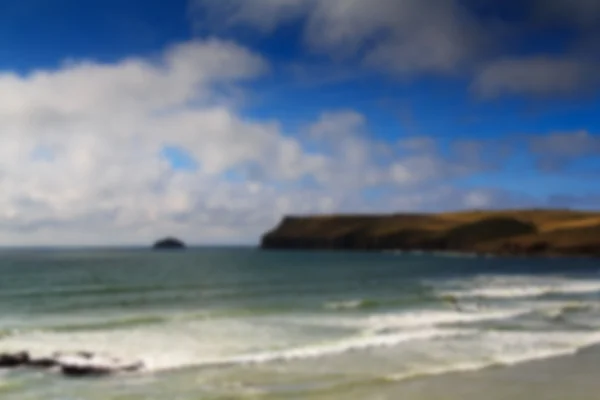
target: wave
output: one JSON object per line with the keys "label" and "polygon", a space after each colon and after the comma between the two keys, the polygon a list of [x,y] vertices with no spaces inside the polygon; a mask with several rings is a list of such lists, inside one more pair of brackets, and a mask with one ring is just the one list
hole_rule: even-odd
{"label": "wave", "polygon": [[244,355],[228,358],[222,360],[206,361],[197,366],[211,366],[249,364],[259,364],[280,361],[289,361],[302,359],[317,358],[336,355],[358,350],[365,350],[374,348],[391,347],[403,343],[411,341],[433,339],[463,335],[471,335],[474,331],[466,330],[441,330],[434,329],[420,331],[403,333],[379,335],[353,338],[331,343],[276,351]]}
{"label": "wave", "polygon": [[388,314],[371,316],[368,320],[368,331],[378,331],[403,328],[403,329],[423,327],[428,326],[430,327],[457,324],[474,323],[495,320],[501,320],[514,318],[531,312],[532,308],[514,308],[516,309],[496,310],[481,312],[439,311],[435,310],[406,312],[398,314]]}
{"label": "wave", "polygon": [[459,363],[454,365],[440,366],[432,366],[428,368],[419,368],[409,372],[398,374],[394,374],[386,377],[387,380],[396,381],[402,381],[430,376],[443,375],[452,373],[471,372],[484,370],[496,366],[510,366],[533,361],[553,358],[563,356],[571,355],[577,353],[580,349],[566,349],[560,350],[549,351],[509,358],[503,360],[502,358],[483,361]]}
{"label": "wave", "polygon": [[540,310],[545,316],[551,319],[556,320],[562,320],[570,315],[593,310],[597,308],[598,305],[596,304],[584,302],[572,302],[559,305],[560,306],[550,307]]}
{"label": "wave", "polygon": [[[374,354],[385,354],[392,368],[397,368],[397,372],[389,371],[381,375],[394,380],[403,380],[421,376],[480,369],[498,365],[511,365],[534,360],[576,353],[579,349],[600,343],[600,332],[537,332],[489,331],[473,328],[456,328],[426,327],[410,330],[405,326],[400,330],[392,333],[377,331],[328,340],[287,343],[277,340],[276,329],[261,337],[255,335],[261,332],[260,326],[253,332],[248,330],[241,332],[238,327],[237,337],[226,339],[214,331],[200,339],[192,332],[182,333],[182,327],[172,331],[134,330],[127,335],[120,333],[56,333],[40,332],[0,341],[4,350],[27,350],[35,357],[41,357],[57,352],[87,351],[120,359],[125,363],[141,361],[145,364],[147,371],[155,372],[194,368],[248,367],[259,364],[312,360],[322,366],[327,365],[326,358],[368,351],[357,358],[362,360]],[[370,368],[368,362],[350,363],[351,368]],[[389,328],[403,320],[380,320]],[[345,363],[334,363],[331,368],[344,368]],[[223,331],[236,333],[232,327],[224,327]],[[223,347],[223,340],[230,340],[230,346]]]}
{"label": "wave", "polygon": [[151,316],[143,316],[139,317],[133,317],[120,319],[82,323],[64,324],[42,327],[38,329],[57,332],[70,332],[85,331],[104,330],[127,329],[133,327],[148,325],[154,325],[164,323],[171,320],[167,317]]}
{"label": "wave", "polygon": [[541,280],[537,282],[534,280],[527,284],[522,284],[527,278],[520,279],[511,280],[506,280],[498,282],[492,279],[487,283],[475,283],[475,287],[459,290],[442,291],[439,296],[447,299],[476,298],[505,299],[520,298],[531,298],[540,297],[553,294],[566,295],[590,294],[600,292],[600,281],[594,281],[572,280],[565,279],[561,280]]}
{"label": "wave", "polygon": [[212,366],[259,363],[321,357],[340,354],[350,351],[393,346],[412,340],[427,340],[462,334],[473,334],[476,330],[443,325],[471,323],[490,320],[511,318],[527,311],[522,309],[510,309],[474,313],[430,310],[351,317],[332,317],[328,315],[300,315],[284,317],[254,317],[247,319],[194,319],[152,315],[148,316],[115,318],[107,321],[74,321],[17,331],[11,335],[0,339],[3,348],[15,350],[29,350],[33,355],[42,357],[57,352],[73,352],[82,351],[107,354],[129,361],[142,360],[149,368],[158,370],[198,366]]}
{"label": "wave", "polygon": [[[567,326],[561,318],[579,313],[578,317],[587,318],[589,311],[598,311],[600,303],[564,301],[537,298],[518,301],[480,302],[465,296],[465,305],[456,309],[417,309],[392,312],[379,310],[360,313],[326,312],[240,316],[228,310],[225,317],[211,317],[213,311],[200,311],[171,313],[154,310],[147,314],[91,315],[81,320],[73,319],[37,322],[36,330],[0,330],[0,346],[3,351],[26,350],[36,357],[61,352],[86,351],[118,358],[125,363],[141,361],[149,372],[197,368],[245,367],[260,364],[303,361],[298,365],[311,364],[328,365],[331,357],[355,357],[352,353],[359,352],[362,360],[378,354],[387,356],[385,363],[372,363],[378,368],[398,367],[377,375],[395,380],[485,368],[496,365],[511,365],[533,360],[575,353],[583,348],[600,342],[600,333],[589,331],[551,332],[555,329],[575,329],[577,325]],[[600,283],[571,280],[520,281],[520,288],[529,287],[590,292]],[[388,305],[385,301],[358,298],[345,301],[326,303],[322,306],[330,310],[359,310]],[[509,289],[512,280],[460,281],[476,287],[463,288],[462,293],[493,289]],[[515,329],[490,331],[490,323],[482,327],[481,322],[511,320],[515,318]],[[542,314],[545,318],[541,327],[550,331],[532,331],[538,328],[521,325],[522,321],[539,321]],[[360,361],[353,368],[369,368],[368,363]],[[481,303],[484,307],[467,310],[471,303]],[[345,363],[331,362],[331,368],[343,368]]]}
{"label": "wave", "polygon": [[[218,366],[258,364],[281,361],[288,361],[327,357],[366,349],[393,347],[410,342],[410,351],[414,353],[420,351],[428,355],[429,365],[423,366],[418,363],[406,366],[407,371],[399,374],[392,374],[386,378],[396,380],[402,380],[422,376],[483,369],[493,366],[509,366],[537,360],[575,354],[584,348],[600,343],[600,332],[586,333],[576,332],[484,332],[470,329],[454,330],[433,329],[405,333],[378,335],[367,337],[350,339],[330,344],[240,356],[211,362],[204,362],[198,366]],[[445,360],[438,354],[456,356],[457,360]],[[422,343],[411,343],[419,340]]]}
{"label": "wave", "polygon": [[496,366],[511,366],[528,362],[576,354],[584,348],[600,343],[600,333],[545,332],[535,333],[524,332],[518,333],[506,333],[494,332],[479,335],[476,343],[470,343],[469,346],[474,354],[470,354],[472,360],[464,360],[460,359],[455,361],[433,363],[429,365],[413,368],[403,372],[387,376],[388,380],[399,381],[433,375],[480,370]]}
{"label": "wave", "polygon": [[[360,351],[389,348],[404,345],[407,352],[405,357],[397,357],[400,372],[385,374],[385,379],[394,381],[418,378],[423,376],[479,370],[494,366],[507,366],[537,360],[573,354],[584,348],[600,342],[600,333],[587,334],[566,332],[514,333],[495,332],[487,333],[469,329],[455,330],[432,329],[410,332],[349,338],[333,342],[268,351],[262,351],[238,355],[209,358],[192,358],[169,363],[153,363],[152,356],[139,357],[147,366],[146,371],[156,372],[195,368],[248,367],[270,363],[322,359]],[[126,363],[137,359],[129,359],[116,355]],[[425,356],[414,360],[414,354],[421,354]],[[332,368],[340,368],[340,364],[332,364]],[[167,346],[163,350],[169,352]]]}
{"label": "wave", "polygon": [[[238,340],[230,338],[212,338],[198,339],[190,332],[183,334],[180,330],[162,332],[143,330],[121,335],[115,332],[105,333],[71,333],[33,332],[3,340],[2,348],[8,351],[27,351],[34,357],[42,358],[57,353],[71,353],[84,352],[107,355],[117,358],[126,363],[142,361],[149,371],[157,371],[196,367],[220,367],[238,365],[246,365],[317,358],[337,355],[353,351],[395,346],[405,342],[471,334],[468,330],[453,330],[427,329],[400,333],[350,337],[334,339],[319,343],[296,344],[279,342],[278,348],[266,349],[266,346],[273,346],[268,340],[275,337],[268,334],[263,338],[252,338],[252,332],[238,333]],[[242,342],[244,336],[250,336],[247,343]],[[251,351],[261,347],[265,350]]]}
{"label": "wave", "polygon": [[329,302],[324,304],[324,308],[330,310],[348,310],[371,309],[385,304],[385,302],[375,300],[365,299],[355,299],[357,300],[352,300],[333,302]]}

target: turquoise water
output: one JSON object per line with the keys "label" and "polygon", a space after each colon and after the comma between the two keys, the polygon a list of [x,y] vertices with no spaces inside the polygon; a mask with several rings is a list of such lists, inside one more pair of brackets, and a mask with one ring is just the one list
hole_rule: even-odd
{"label": "turquoise water", "polygon": [[600,279],[598,262],[590,260],[548,260],[469,258],[423,255],[267,252],[250,249],[197,249],[174,254],[137,250],[3,251],[0,255],[0,352],[25,350],[34,355],[83,351],[145,364],[143,371],[100,379],[72,380],[61,377],[56,371],[0,370],[0,398],[9,400],[124,399],[337,398],[357,389],[362,398],[375,397],[382,387],[459,371],[473,371],[495,366],[510,367],[528,361],[569,354],[600,342]]}

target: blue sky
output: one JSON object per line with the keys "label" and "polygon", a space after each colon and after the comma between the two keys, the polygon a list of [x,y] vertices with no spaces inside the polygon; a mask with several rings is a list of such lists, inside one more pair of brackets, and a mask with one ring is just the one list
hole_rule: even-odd
{"label": "blue sky", "polygon": [[473,208],[548,207],[597,208],[600,203],[600,74],[600,3],[589,0],[529,0],[515,3],[486,0],[203,0],[145,1],[5,0],[0,9],[0,171],[3,185],[0,240],[9,244],[90,244],[143,242],[164,234],[176,234],[198,243],[252,243],[284,215],[310,213],[428,211]]}

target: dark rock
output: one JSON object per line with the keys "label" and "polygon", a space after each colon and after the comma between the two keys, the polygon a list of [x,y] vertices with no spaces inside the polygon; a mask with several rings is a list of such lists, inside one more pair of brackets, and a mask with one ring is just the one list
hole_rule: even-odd
{"label": "dark rock", "polygon": [[61,369],[62,374],[69,377],[96,377],[109,375],[114,372],[111,368],[106,366],[88,365],[62,364]]}
{"label": "dark rock", "polygon": [[28,352],[20,352],[12,354],[8,353],[0,354],[0,368],[13,368],[21,366],[28,364],[30,358]]}
{"label": "dark rock", "polygon": [[83,364],[70,364],[66,363],[60,365],[62,374],[69,377],[79,378],[82,377],[98,377],[105,376],[121,372],[135,372],[141,370],[145,365],[141,362],[125,365],[113,365],[115,366],[107,365]]}
{"label": "dark rock", "polygon": [[109,357],[101,357],[91,352],[82,351],[68,354],[57,352],[49,356],[35,358],[30,356],[29,352],[7,353],[0,353],[0,368],[14,368],[21,367],[47,369],[55,369],[68,377],[99,377],[119,373],[140,371],[145,367],[143,362],[136,362],[128,363],[117,358]]}
{"label": "dark rock", "polygon": [[58,360],[54,358],[48,357],[45,358],[33,359],[28,360],[27,366],[33,367],[36,368],[52,368],[58,366],[59,364]]}
{"label": "dark rock", "polygon": [[170,250],[179,249],[183,249],[186,247],[184,243],[180,240],[175,238],[166,238],[156,242],[153,246],[154,249]]}

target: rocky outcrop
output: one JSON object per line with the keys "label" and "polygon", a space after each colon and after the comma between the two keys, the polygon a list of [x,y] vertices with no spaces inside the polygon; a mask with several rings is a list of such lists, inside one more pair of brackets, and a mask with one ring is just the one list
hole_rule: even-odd
{"label": "rocky outcrop", "polygon": [[327,250],[374,250],[443,251],[513,255],[573,255],[600,256],[600,213],[563,210],[511,210],[507,211],[471,211],[455,213],[433,214],[358,215],[287,217],[273,230],[262,237],[261,248],[268,249]]}
{"label": "rocky outcrop", "polygon": [[60,363],[59,362],[56,358],[50,357],[42,357],[40,358],[31,358],[25,365],[33,368],[48,369],[56,367],[58,367]]}
{"label": "rocky outcrop", "polygon": [[153,249],[158,250],[179,250],[187,248],[184,242],[176,238],[169,237],[160,240],[154,243]]}
{"label": "rocky outcrop", "polygon": [[112,364],[114,365],[106,364],[93,364],[95,363],[73,364],[65,363],[60,365],[61,372],[64,376],[77,378],[80,377],[98,377],[110,375],[121,372],[133,372],[141,370],[143,368],[143,364],[139,361],[138,363],[126,364]]}
{"label": "rocky outcrop", "polygon": [[50,356],[37,358],[31,356],[26,352],[19,352],[15,353],[0,353],[0,369],[17,368],[45,369],[57,371],[63,375],[69,377],[97,377],[111,375],[124,372],[134,372],[142,370],[145,365],[141,362],[127,363],[115,358],[109,357],[103,357],[87,352],[79,352],[71,354],[56,353]]}
{"label": "rocky outcrop", "polygon": [[12,368],[19,367],[25,365],[29,362],[29,354],[26,352],[20,352],[16,353],[4,353],[0,354],[0,368]]}

